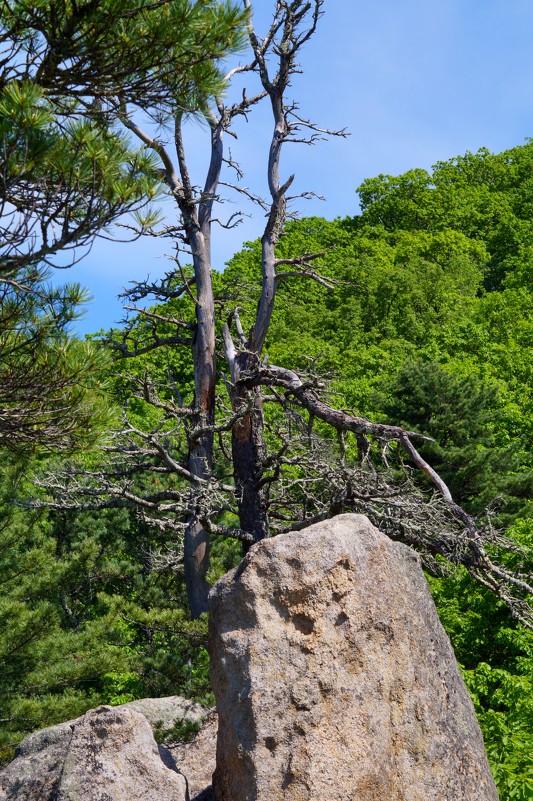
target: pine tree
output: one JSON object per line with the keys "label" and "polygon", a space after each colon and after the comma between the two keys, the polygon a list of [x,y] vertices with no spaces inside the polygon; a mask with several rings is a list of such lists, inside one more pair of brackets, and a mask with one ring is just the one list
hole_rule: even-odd
{"label": "pine tree", "polygon": [[209,92],[221,85],[216,60],[240,46],[244,15],[228,4],[182,0],[165,3],[85,0],[74,3],[64,0],[13,0],[0,8],[0,43],[3,55],[0,71],[0,344],[2,363],[0,378],[6,389],[0,397],[0,444],[15,449],[43,446],[68,449],[92,427],[90,409],[99,403],[80,387],[95,389],[98,355],[93,347],[75,345],[63,334],[76,306],[83,298],[78,287],[68,286],[60,293],[48,289],[44,280],[46,267],[74,265],[89,249],[95,239],[126,214],[134,215],[137,236],[155,221],[157,215],[147,205],[158,193],[161,177],[152,155],[143,148],[132,149],[128,136],[117,127],[117,119],[131,101],[144,110],[156,106],[159,122],[167,115],[169,104],[183,104],[193,91]]}
{"label": "pine tree", "polygon": [[384,409],[390,421],[396,424],[410,426],[432,438],[433,442],[425,444],[421,451],[443,477],[458,502],[479,513],[495,502],[500,512],[505,513],[506,521],[521,514],[531,489],[531,474],[519,465],[520,440],[504,445],[498,442],[497,432],[501,427],[502,409],[496,388],[485,384],[474,375],[462,376],[450,373],[435,362],[407,362],[389,385],[389,399]]}

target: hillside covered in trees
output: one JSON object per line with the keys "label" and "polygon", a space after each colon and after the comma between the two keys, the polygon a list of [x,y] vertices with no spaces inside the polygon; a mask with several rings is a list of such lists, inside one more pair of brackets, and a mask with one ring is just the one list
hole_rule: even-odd
{"label": "hillside covered in trees", "polygon": [[[31,3],[21,0],[0,11],[4,56],[0,84],[2,235],[0,246],[0,445],[2,449],[0,521],[0,757],[6,763],[23,735],[96,706],[176,693],[210,705],[205,613],[209,586],[259,540],[349,511],[364,512],[384,533],[419,550],[441,616],[472,694],[502,800],[532,798],[533,702],[532,517],[532,371],[533,143],[496,155],[484,150],[406,174],[367,179],[359,189],[361,212],[344,219],[289,219],[291,178],[280,175],[283,145],[345,133],[325,130],[301,116],[288,95],[301,53],[321,18],[322,1],[277,3],[270,29],[261,40],[250,23],[251,3]],[[170,239],[174,253],[163,279],[135,284],[125,295],[130,314],[121,327],[77,341],[69,329],[85,296],[77,284],[54,289],[47,285],[47,269],[75,264],[96,238],[126,219],[131,236],[156,235]],[[265,158],[267,199],[220,178],[237,165],[223,150],[224,137],[262,101],[271,108],[273,130]],[[262,237],[236,254],[222,274],[212,270],[211,231],[220,191],[231,188],[257,203],[265,220]],[[191,178],[183,130],[190,115],[203,120],[210,133],[205,183],[199,188]],[[149,204],[166,194],[176,219],[168,223]],[[249,58],[223,76],[220,61],[245,49]],[[146,121],[171,135],[164,142],[142,126]],[[238,87],[237,101],[223,94],[233,80]],[[247,93],[237,82],[256,81]]]}
{"label": "hillside covered in trees", "polygon": [[[332,222],[313,217],[287,224],[279,245],[279,257],[289,259],[296,253],[323,253],[316,268],[330,286],[301,280],[297,293],[287,284],[281,286],[266,347],[270,359],[309,374],[328,375],[328,390],[339,404],[369,418],[412,428],[432,437],[422,451],[445,478],[457,499],[475,515],[488,509],[495,528],[507,527],[517,545],[531,548],[531,430],[533,187],[531,181],[532,143],[498,155],[483,151],[436,165],[432,175],[418,169],[398,177],[380,176],[360,186],[362,214]],[[210,703],[204,621],[191,622],[187,609],[180,553],[174,532],[140,518],[135,507],[97,511],[29,510],[10,501],[34,496],[30,476],[49,467],[49,456],[4,453],[2,488],[2,737],[5,759],[23,733],[75,715],[101,702],[116,703],[143,696],[176,693]],[[442,619],[449,632],[477,710],[502,798],[529,798],[533,723],[533,635],[514,621],[503,604],[460,569],[440,577],[434,564],[430,582]],[[137,426],[149,431],[157,413],[136,390],[148,372],[154,381],[170,373],[185,393],[192,379],[189,365],[170,347],[125,360],[112,349],[113,364],[102,377],[117,409],[126,402]],[[250,243],[217,279],[216,292],[221,301],[246,286],[243,327],[254,308],[259,243]],[[240,558],[239,542],[214,537],[210,580],[228,569]],[[169,478],[139,475],[138,481],[164,487]],[[168,317],[178,299],[153,309]],[[84,458],[86,466],[99,457],[90,450]],[[133,330],[147,325],[137,317]],[[392,467],[399,455],[390,449]]]}

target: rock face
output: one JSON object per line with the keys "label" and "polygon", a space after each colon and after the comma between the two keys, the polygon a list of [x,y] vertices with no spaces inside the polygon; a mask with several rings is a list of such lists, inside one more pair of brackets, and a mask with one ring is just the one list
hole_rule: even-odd
{"label": "rock face", "polygon": [[259,542],[249,552],[239,567],[218,581],[210,596],[210,644],[213,684],[219,716],[217,766],[213,781],[215,801],[442,801],[498,801],[473,707],[456,665],[451,645],[440,623],[417,558],[407,547],[389,540],[360,515],[343,515],[302,531]]}
{"label": "rock face", "polygon": [[19,746],[17,758],[0,774],[0,800],[5,801],[186,801],[186,780],[178,773],[168,752],[161,753],[154,739],[150,725],[143,714],[123,707],[113,708],[104,706],[89,712],[76,720],[34,733]]}
{"label": "rock face", "polygon": [[132,701],[115,708],[135,711],[144,715],[154,729],[171,729],[177,721],[188,721],[201,725],[211,710],[180,696],[169,696],[161,698],[148,698]]}
{"label": "rock face", "polygon": [[216,748],[218,719],[216,713],[212,710],[208,715],[198,734],[192,742],[176,744],[170,747],[170,751],[181,772],[186,776],[191,801],[213,801],[212,786],[212,778],[216,763]]}

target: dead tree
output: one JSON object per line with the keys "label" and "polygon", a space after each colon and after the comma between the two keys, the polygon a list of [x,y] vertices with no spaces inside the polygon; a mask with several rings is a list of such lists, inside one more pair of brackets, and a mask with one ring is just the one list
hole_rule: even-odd
{"label": "dead tree", "polygon": [[[248,73],[259,77],[259,90],[249,96],[244,89],[240,102],[226,106],[221,98],[202,98],[197,107],[209,126],[211,137],[210,165],[201,192],[194,187],[189,171],[183,135],[184,114],[175,113],[173,151],[138,125],[124,103],[118,111],[121,122],[160,157],[165,180],[179,209],[181,236],[190,253],[194,270],[195,325],[192,334],[195,394],[191,418],[187,471],[198,480],[207,481],[212,472],[215,411],[216,366],[215,343],[215,306],[211,275],[211,234],[214,204],[218,197],[224,160],[224,136],[233,133],[232,126],[236,118],[246,115],[257,103],[266,98],[270,100],[274,121],[268,163],[269,202],[253,199],[267,211],[267,223],[263,235],[263,286],[256,321],[247,339],[240,329],[236,310],[233,316],[239,340],[235,347],[227,325],[224,332],[226,362],[229,368],[231,406],[237,417],[232,430],[232,448],[235,488],[242,530],[255,542],[269,534],[268,514],[263,491],[257,480],[266,454],[264,442],[260,390],[240,383],[257,366],[269,325],[277,287],[275,248],[287,217],[288,192],[294,178],[281,183],[278,170],[282,148],[289,141],[313,141],[327,133],[299,116],[297,104],[285,102],[285,92],[298,65],[296,60],[300,50],[315,32],[323,2],[277,2],[272,23],[264,39],[259,41],[250,18],[249,35],[252,54],[249,62],[233,69],[226,77],[226,82]],[[193,514],[185,533],[184,554],[189,600],[194,614],[206,610],[207,589],[205,576],[209,562],[207,533]],[[137,287],[133,294],[137,301],[148,295]],[[267,61],[275,54],[276,66],[272,75]],[[161,285],[156,291],[157,298],[169,297]],[[185,281],[181,291],[191,293],[191,281]],[[234,189],[251,196],[246,189],[233,184]],[[301,272],[295,264],[295,274],[304,274],[303,259]],[[251,12],[251,3],[245,0],[244,7]]]}
{"label": "dead tree", "polygon": [[[176,241],[176,269],[157,285],[146,282],[131,289],[129,306],[143,321],[125,327],[114,345],[119,355],[130,358],[160,347],[190,347],[194,377],[194,395],[186,405],[171,380],[163,392],[147,374],[137,381],[137,395],[159,411],[158,423],[146,432],[127,418],[101,469],[92,472],[73,466],[69,471],[70,504],[76,508],[134,505],[153,526],[172,529],[183,536],[185,577],[193,617],[206,610],[210,535],[234,536],[248,546],[269,535],[301,527],[349,508],[365,512],[386,532],[426,551],[465,565],[469,571],[505,599],[516,616],[531,625],[531,612],[523,598],[533,591],[525,575],[499,566],[492,555],[502,546],[489,526],[484,529],[454,502],[444,482],[416,450],[417,433],[373,422],[329,406],[321,381],[268,363],[263,353],[280,281],[312,280],[328,284],[317,265],[321,254],[307,253],[293,259],[277,259],[276,250],[288,213],[294,176],[280,177],[280,156],[287,142],[312,143],[325,136],[345,134],[322,129],[302,116],[297,105],[286,98],[291,78],[299,69],[298,58],[317,27],[324,0],[276,0],[272,24],[262,39],[249,21],[250,61],[234,68],[226,77],[226,83],[248,76],[258,81],[258,88],[231,105],[218,98],[197,97],[191,110],[203,117],[210,128],[210,162],[203,188],[197,190],[190,176],[183,134],[185,115],[180,109],[174,113],[172,146],[155,138],[136,121],[134,111],[116,99],[117,118],[147,147],[158,153],[163,177],[179,211],[179,222],[163,231]],[[212,281],[211,236],[215,207],[222,187],[230,187],[252,199],[265,211],[266,223],[261,239],[261,287],[255,317],[248,333],[243,332],[238,302],[226,297],[217,304]],[[273,127],[267,160],[268,201],[252,195],[249,190],[221,178],[224,163],[235,166],[224,153],[224,137],[234,135],[233,124],[262,100],[271,104]],[[428,503],[407,476],[399,482],[373,464],[373,457],[393,448],[427,476],[436,491]],[[135,478],[141,474],[175,477],[163,490],[139,492]],[[65,507],[65,485],[57,475],[42,484],[64,498],[56,503]],[[335,434],[319,439],[312,426],[319,419]],[[137,305],[149,297],[165,305],[147,310]],[[182,251],[192,260],[192,272],[181,267]],[[194,314],[181,314],[186,301],[193,305]],[[217,340],[224,368],[217,372]]]}

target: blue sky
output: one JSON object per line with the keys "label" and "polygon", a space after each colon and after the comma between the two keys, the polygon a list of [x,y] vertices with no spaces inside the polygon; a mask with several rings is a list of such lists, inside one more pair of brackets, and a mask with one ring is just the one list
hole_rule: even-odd
{"label": "blue sky", "polygon": [[[346,139],[335,139],[310,147],[291,145],[282,164],[285,174],[296,173],[297,191],[311,190],[326,197],[325,201],[300,202],[298,210],[304,215],[315,214],[330,218],[358,213],[356,189],[363,179],[380,173],[397,174],[414,167],[430,168],[435,162],[487,146],[494,153],[523,143],[533,132],[533,2],[527,0],[376,0],[326,0],[319,30],[301,55],[302,74],[294,79],[293,94],[300,104],[302,114],[331,129],[347,128],[351,135]],[[168,267],[164,254],[169,245],[152,239],[128,245],[97,241],[89,257],[58,278],[81,282],[94,296],[76,330],[81,334],[107,328],[122,317],[120,302],[115,298],[129,281],[162,275]],[[231,151],[247,171],[246,185],[264,192],[265,149],[271,124],[265,108],[240,127],[238,142],[230,141]],[[244,242],[260,234],[262,218],[257,214],[232,231],[215,230],[214,263],[219,269]],[[205,128],[192,121],[187,142],[195,183],[202,184],[208,141]],[[256,0],[257,29],[260,34],[271,16],[272,0]],[[220,210],[226,216],[240,206],[236,201]]]}

